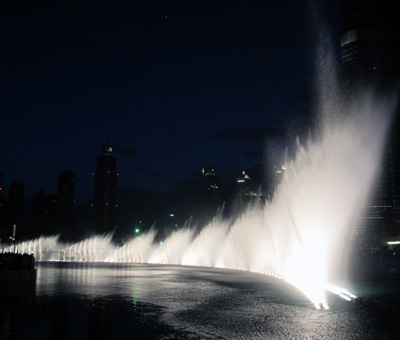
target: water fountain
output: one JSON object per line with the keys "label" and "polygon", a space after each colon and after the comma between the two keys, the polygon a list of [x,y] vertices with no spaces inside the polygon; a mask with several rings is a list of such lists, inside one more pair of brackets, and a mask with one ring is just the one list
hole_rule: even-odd
{"label": "water fountain", "polygon": [[336,278],[332,274],[340,268],[345,243],[351,230],[355,225],[360,208],[369,197],[379,166],[386,128],[389,114],[394,106],[386,101],[378,101],[370,95],[364,95],[346,104],[346,114],[324,126],[321,138],[306,145],[299,145],[295,158],[287,161],[285,175],[272,200],[263,206],[255,206],[250,208],[234,221],[225,220],[218,216],[195,236],[193,229],[189,226],[174,232],[160,245],[155,243],[155,229],[134,239],[120,247],[113,246],[110,235],[93,237],[73,245],[60,245],[57,237],[43,238],[19,244],[17,250],[35,253],[38,261],[126,262],[206,266],[252,271],[272,275],[287,281],[300,289],[318,307],[328,308],[324,291],[329,290],[347,299],[355,297],[348,292],[329,283]]}
{"label": "water fountain", "polygon": [[225,220],[217,216],[196,235],[190,225],[171,234],[162,245],[155,243],[156,230],[152,230],[119,247],[111,243],[111,235],[97,236],[72,245],[59,244],[57,237],[48,237],[22,243],[17,246],[20,252],[34,252],[38,261],[119,262],[168,264],[215,267],[251,271],[272,275],[285,280],[297,287],[318,307],[328,307],[325,297],[326,289],[349,300],[354,296],[334,284],[345,255],[345,245],[362,206],[369,198],[379,169],[386,129],[395,104],[393,98],[377,98],[365,89],[345,100],[339,93],[332,71],[330,47],[321,44],[318,69],[320,82],[321,114],[320,137],[304,145],[298,144],[296,156],[286,161],[286,172],[272,200],[261,206],[252,206],[235,220]]}

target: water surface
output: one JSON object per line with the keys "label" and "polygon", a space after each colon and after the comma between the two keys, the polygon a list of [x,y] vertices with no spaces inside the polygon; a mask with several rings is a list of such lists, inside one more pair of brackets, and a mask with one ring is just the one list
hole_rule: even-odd
{"label": "water surface", "polygon": [[131,264],[127,265],[113,264],[41,263],[38,267],[36,286],[2,288],[0,319],[0,339],[244,339],[390,339],[400,332],[398,321],[399,315],[384,307],[380,308],[359,300],[347,302],[334,295],[328,295],[330,310],[317,310],[309,300],[295,288],[278,279],[253,273],[209,268]]}

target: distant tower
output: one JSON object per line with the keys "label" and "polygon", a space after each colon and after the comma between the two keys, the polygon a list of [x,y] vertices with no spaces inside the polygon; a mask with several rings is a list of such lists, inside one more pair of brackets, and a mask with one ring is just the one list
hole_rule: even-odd
{"label": "distant tower", "polygon": [[222,206],[222,197],[221,192],[222,192],[221,188],[222,182],[221,178],[217,176],[215,170],[210,166],[204,166],[202,170],[203,192],[203,196],[205,207],[206,214],[207,220],[215,216],[218,208]]}
{"label": "distant tower", "polygon": [[72,170],[64,170],[59,174],[58,181],[58,193],[59,215],[59,224],[64,236],[68,239],[73,239],[73,213],[75,202],[75,176]]}
{"label": "distant tower", "polygon": [[116,159],[112,155],[112,146],[103,143],[102,148],[102,152],[101,156],[97,157],[97,166],[93,174],[93,219],[95,231],[97,233],[104,233],[112,231],[115,226],[115,218],[116,200],[117,182]]}
{"label": "distant tower", "polygon": [[262,193],[261,186],[258,188],[255,187],[255,183],[251,180],[250,176],[243,170],[240,175],[237,179],[237,203],[240,205],[239,208],[245,208],[249,205],[265,200],[265,195],[266,194]]}
{"label": "distant tower", "polygon": [[239,177],[238,179],[237,177],[237,183],[239,187],[239,195],[240,193],[244,195],[245,195],[249,193],[251,189],[250,188],[250,183],[251,179],[248,174],[247,175],[245,171],[242,171]]}
{"label": "distant tower", "polygon": [[238,197],[238,200],[241,205],[250,203],[251,199],[253,195],[253,191],[251,189],[251,179],[248,174],[247,175],[245,171],[242,171],[240,175],[237,179]]}

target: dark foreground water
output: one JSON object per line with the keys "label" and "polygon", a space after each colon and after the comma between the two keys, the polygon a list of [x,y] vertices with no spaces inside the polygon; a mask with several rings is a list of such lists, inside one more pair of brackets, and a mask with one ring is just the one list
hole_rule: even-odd
{"label": "dark foreground water", "polygon": [[376,294],[349,302],[332,295],[328,296],[329,310],[318,310],[296,289],[279,280],[261,275],[244,272],[187,267],[147,265],[110,265],[102,264],[92,265],[52,263],[43,263],[39,265],[36,285],[2,287],[0,297],[0,339],[206,339],[400,339],[400,314],[394,299],[398,299],[398,295]]}

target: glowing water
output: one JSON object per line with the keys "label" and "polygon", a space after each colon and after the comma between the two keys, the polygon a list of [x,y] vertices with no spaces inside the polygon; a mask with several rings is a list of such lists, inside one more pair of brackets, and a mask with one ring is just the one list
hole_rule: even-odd
{"label": "glowing water", "polygon": [[378,103],[370,96],[366,96],[347,107],[346,117],[326,127],[320,139],[305,146],[299,145],[296,157],[286,163],[287,171],[272,201],[263,206],[254,206],[234,221],[223,220],[217,217],[194,238],[194,230],[188,226],[171,234],[162,245],[154,243],[155,231],[151,231],[117,248],[111,242],[111,236],[97,236],[73,245],[60,245],[56,237],[39,239],[19,244],[18,251],[35,252],[37,260],[152,263],[219,267],[251,271],[272,275],[284,279],[300,289],[318,307],[328,308],[324,292],[328,290],[347,299],[354,298],[352,294],[328,282],[339,265],[349,232],[354,226],[360,207],[366,202],[379,166],[387,119],[381,119],[391,111],[391,106]]}

